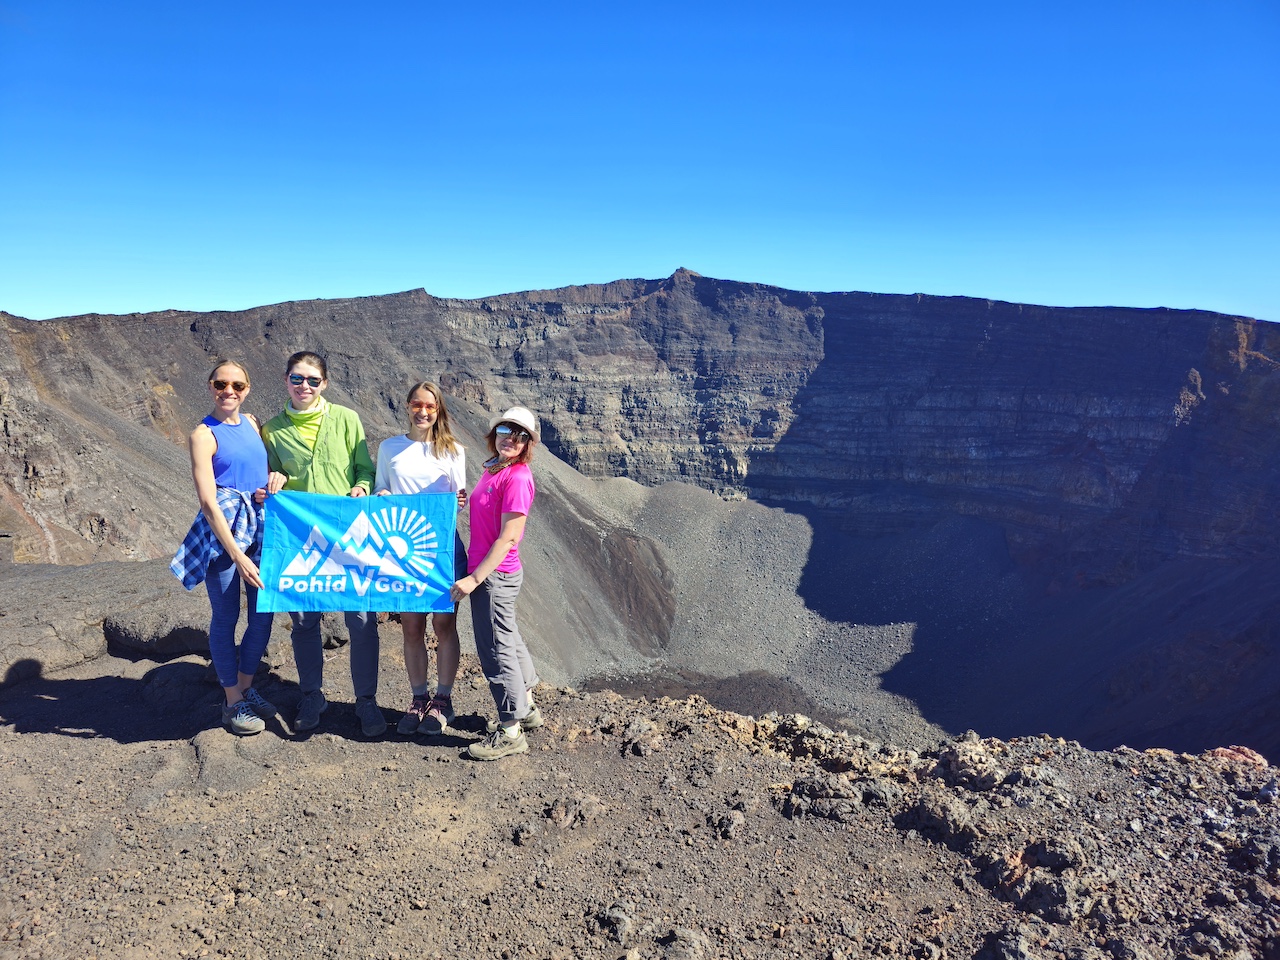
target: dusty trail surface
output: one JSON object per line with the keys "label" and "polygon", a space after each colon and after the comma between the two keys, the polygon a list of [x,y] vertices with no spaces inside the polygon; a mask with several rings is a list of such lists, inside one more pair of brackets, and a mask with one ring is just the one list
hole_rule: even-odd
{"label": "dusty trail surface", "polygon": [[[198,656],[158,663],[104,658],[0,691],[0,788],[5,856],[0,871],[0,958],[345,957],[1067,957],[1072,958],[1273,957],[1280,928],[1280,822],[1275,772],[1245,754],[1093,753],[1059,739],[946,740],[922,752],[869,741],[794,716],[753,719],[715,709],[703,700],[637,699],[542,686],[539,699],[547,724],[530,735],[530,754],[483,765],[460,758],[493,706],[472,658],[465,658],[455,701],[461,716],[446,737],[361,739],[351,705],[345,652],[336,651],[326,673],[332,702],[317,733],[295,739],[277,718],[258,736],[238,740],[212,724],[219,694]],[[260,678],[261,690],[290,716],[298,693],[287,661]],[[401,665],[384,653],[383,702],[393,725],[404,684]],[[388,624],[383,651],[399,647]]]}

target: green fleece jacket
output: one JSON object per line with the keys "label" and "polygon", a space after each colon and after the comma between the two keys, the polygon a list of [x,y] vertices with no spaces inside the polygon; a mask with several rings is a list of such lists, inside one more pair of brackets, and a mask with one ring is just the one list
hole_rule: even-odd
{"label": "green fleece jacket", "polygon": [[354,486],[361,486],[369,494],[375,477],[375,468],[370,456],[362,424],[357,413],[349,408],[330,403],[319,430],[314,449],[309,449],[287,413],[283,411],[262,425],[261,434],[268,456],[269,470],[287,475],[286,490],[346,496]]}

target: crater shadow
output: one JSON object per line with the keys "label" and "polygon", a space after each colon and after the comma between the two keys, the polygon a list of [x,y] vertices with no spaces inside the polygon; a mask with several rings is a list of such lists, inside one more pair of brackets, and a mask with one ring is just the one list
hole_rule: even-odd
{"label": "crater shadow", "polygon": [[1044,734],[1075,740],[1092,749],[1161,747],[1191,753],[1229,744],[1247,745],[1273,760],[1280,756],[1280,703],[1273,694],[1280,685],[1280,563],[1201,560],[1163,561],[1125,584],[1049,590],[1044,572],[1015,565],[1001,527],[973,518],[951,516],[912,532],[861,539],[848,530],[852,520],[788,504],[811,523],[814,538],[802,572],[798,593],[810,608],[831,622],[867,625],[914,624],[912,649],[879,676],[881,689],[910,699],[925,718],[954,734],[970,729],[1003,739]]}
{"label": "crater shadow", "polygon": [[[1280,366],[1262,357],[1246,376],[1243,352],[1221,370],[1222,381],[1185,428],[1130,459],[1103,408],[1158,404],[1191,364],[1214,363],[1195,324],[1177,328],[1177,344],[1158,354],[1137,350],[1162,322],[1088,320],[1113,339],[1086,343],[1061,313],[1028,326],[1006,307],[934,300],[925,313],[894,297],[819,295],[825,314],[823,358],[792,398],[786,432],[748,452],[743,482],[753,499],[806,518],[813,535],[797,592],[809,608],[829,622],[871,626],[912,624],[912,649],[879,675],[881,689],[911,700],[924,718],[955,734],[971,728],[986,736],[1055,735],[1092,747],[1158,747],[1194,752],[1235,742],[1280,757],[1280,563],[1275,545],[1280,432],[1270,428],[1280,387]],[[1095,396],[1103,415],[1063,410],[1064,436],[1053,434],[1052,419],[1030,425],[1002,416],[1031,384],[1062,397]],[[975,456],[993,465],[985,483],[967,484],[963,465]],[[1074,500],[1055,486],[1074,478]],[[1113,438],[1105,451],[1093,442],[1094,434]],[[1078,465],[1071,451],[1090,452]]]}

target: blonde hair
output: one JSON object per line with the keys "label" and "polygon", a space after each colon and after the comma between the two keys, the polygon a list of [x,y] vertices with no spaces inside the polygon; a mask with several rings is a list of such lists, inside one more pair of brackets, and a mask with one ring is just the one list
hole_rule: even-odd
{"label": "blonde hair", "polygon": [[232,366],[240,370],[244,377],[244,382],[249,385],[251,382],[248,372],[243,363],[237,360],[228,358],[217,359],[208,376],[208,381],[213,381],[218,370],[224,366]]}

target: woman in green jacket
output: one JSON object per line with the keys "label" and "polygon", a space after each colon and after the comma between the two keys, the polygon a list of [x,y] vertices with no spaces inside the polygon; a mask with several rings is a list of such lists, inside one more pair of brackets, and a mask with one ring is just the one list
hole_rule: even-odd
{"label": "woman in green jacket", "polygon": [[[316,353],[304,351],[293,354],[287,362],[286,384],[289,400],[284,410],[262,426],[262,438],[267,450],[270,473],[267,491],[272,494],[287,490],[353,497],[368,496],[375,476],[362,424],[356,411],[327,401],[322,395],[328,384],[326,361]],[[344,614],[350,637],[350,658],[352,679],[356,697],[356,713],[365,736],[378,736],[386,730],[386,721],[376,703],[379,655],[379,641],[376,612],[349,611]],[[292,642],[302,695],[294,726],[295,732],[315,729],[327,704],[323,692],[323,648],[320,630],[321,612],[292,612]]]}

